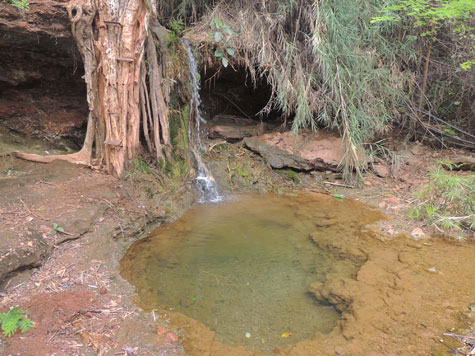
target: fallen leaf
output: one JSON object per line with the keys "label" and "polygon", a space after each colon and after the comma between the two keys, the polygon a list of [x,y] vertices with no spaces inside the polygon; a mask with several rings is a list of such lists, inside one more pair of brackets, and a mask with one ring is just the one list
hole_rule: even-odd
{"label": "fallen leaf", "polygon": [[293,332],[285,332],[281,334],[282,338],[287,338],[293,335]]}

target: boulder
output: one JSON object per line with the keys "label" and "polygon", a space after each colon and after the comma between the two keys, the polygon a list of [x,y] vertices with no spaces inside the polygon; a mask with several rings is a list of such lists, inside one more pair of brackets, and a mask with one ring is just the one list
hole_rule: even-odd
{"label": "boulder", "polygon": [[291,168],[299,170],[322,170],[339,171],[339,164],[343,158],[342,142],[342,138],[332,132],[321,130],[315,133],[309,130],[301,130],[297,136],[291,132],[278,133],[280,132],[266,134],[261,136],[247,138],[243,139],[247,147],[263,156],[273,168]]}
{"label": "boulder", "polygon": [[274,128],[276,126],[239,116],[221,114],[213,117],[206,125],[208,129],[208,137],[214,139],[224,139],[230,142],[236,142],[241,140],[246,137],[250,137],[263,134]]}

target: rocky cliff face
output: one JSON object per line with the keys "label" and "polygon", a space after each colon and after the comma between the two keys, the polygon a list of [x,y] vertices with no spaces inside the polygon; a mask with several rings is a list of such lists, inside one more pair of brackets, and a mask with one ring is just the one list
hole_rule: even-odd
{"label": "rocky cliff face", "polygon": [[32,3],[28,12],[20,10],[4,2],[0,2],[0,119],[1,133],[8,136],[8,131],[19,133],[25,137],[45,139],[54,147],[60,138],[68,138],[72,146],[80,144],[83,127],[87,118],[87,108],[85,84],[81,77],[83,72],[82,62],[72,37],[70,24],[65,6],[68,0],[44,1]]}

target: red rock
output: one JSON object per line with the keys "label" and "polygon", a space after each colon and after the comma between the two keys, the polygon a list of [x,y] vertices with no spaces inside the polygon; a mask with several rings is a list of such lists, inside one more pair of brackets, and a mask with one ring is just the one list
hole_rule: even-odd
{"label": "red rock", "polygon": [[320,130],[316,133],[309,130],[301,130],[298,135],[288,132],[281,133],[277,132],[255,137],[245,138],[244,141],[247,147],[263,156],[273,168],[292,168],[300,170],[329,170],[335,172],[340,170],[339,165],[343,157],[342,144],[342,138],[330,131]]}
{"label": "red rock", "polygon": [[167,333],[167,329],[160,325],[157,328],[157,334],[159,335],[163,335]]}
{"label": "red rock", "polygon": [[269,131],[276,126],[243,117],[240,117],[232,115],[217,115],[205,125],[208,127],[208,136],[214,139],[221,138],[231,142],[235,142],[241,140],[246,137],[261,135]]}
{"label": "red rock", "polygon": [[171,343],[176,343],[178,340],[178,336],[172,332],[168,332],[166,335],[166,340]]}
{"label": "red rock", "polygon": [[393,204],[395,205],[400,204],[400,200],[397,198],[393,196],[394,197],[391,197],[388,199],[387,200],[388,203]]}
{"label": "red rock", "polygon": [[378,163],[373,165],[373,169],[375,173],[378,177],[385,178],[389,177],[391,174],[391,172],[389,168],[386,164]]}
{"label": "red rock", "polygon": [[423,237],[426,236],[426,235],[422,229],[420,228],[416,228],[412,230],[411,235],[414,238],[418,239]]}

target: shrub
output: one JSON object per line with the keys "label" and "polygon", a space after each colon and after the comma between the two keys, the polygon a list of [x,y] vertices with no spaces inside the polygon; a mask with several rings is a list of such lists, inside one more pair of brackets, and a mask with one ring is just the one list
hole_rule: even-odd
{"label": "shrub", "polygon": [[[410,216],[414,218],[420,218],[446,231],[458,231],[463,230],[475,232],[475,175],[471,174],[465,175],[453,172],[454,164],[449,162],[439,162],[438,166],[429,175],[429,183],[423,187],[418,193],[418,206],[410,212]],[[449,168],[449,171],[444,171],[443,166]]]}
{"label": "shrub", "polygon": [[17,331],[19,328],[22,334],[34,327],[34,322],[26,316],[27,312],[23,310],[18,306],[13,306],[8,311],[4,313],[0,313],[0,322],[3,333],[4,336],[9,337],[13,336]]}

